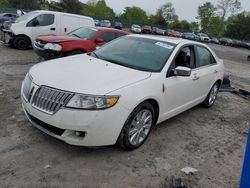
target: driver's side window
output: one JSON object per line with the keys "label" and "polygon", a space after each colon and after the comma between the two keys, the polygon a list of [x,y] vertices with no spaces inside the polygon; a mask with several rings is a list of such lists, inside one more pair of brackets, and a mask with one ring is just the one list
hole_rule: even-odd
{"label": "driver's side window", "polygon": [[168,77],[174,76],[174,69],[179,66],[186,67],[193,69],[196,68],[195,59],[194,46],[186,46],[181,49],[176,56],[173,61],[169,68],[167,76]]}
{"label": "driver's side window", "polygon": [[193,47],[189,46],[182,48],[179,52],[174,61],[175,66],[174,68],[178,67],[179,66],[187,67],[192,69],[195,68],[194,57],[194,52]]}
{"label": "driver's side window", "polygon": [[42,26],[48,26],[53,24],[54,22],[54,15],[52,14],[42,14],[38,16],[32,20],[27,24],[28,27],[33,26],[37,27]]}

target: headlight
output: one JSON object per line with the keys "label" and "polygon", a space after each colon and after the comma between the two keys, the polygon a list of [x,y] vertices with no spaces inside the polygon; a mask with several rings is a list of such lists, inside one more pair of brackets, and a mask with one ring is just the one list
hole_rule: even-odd
{"label": "headlight", "polygon": [[44,47],[44,49],[47,49],[57,51],[61,51],[62,47],[61,45],[52,43],[47,43]]}
{"label": "headlight", "polygon": [[119,98],[118,96],[97,96],[91,95],[75,94],[65,107],[80,109],[94,110],[110,108],[116,104]]}

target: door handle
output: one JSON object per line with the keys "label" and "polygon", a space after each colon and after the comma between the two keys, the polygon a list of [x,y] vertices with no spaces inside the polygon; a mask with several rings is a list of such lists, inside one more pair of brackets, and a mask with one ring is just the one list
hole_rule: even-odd
{"label": "door handle", "polygon": [[215,74],[218,73],[217,69],[216,71],[215,69],[213,73]]}
{"label": "door handle", "polygon": [[50,28],[51,31],[55,31],[57,29],[55,28]]}
{"label": "door handle", "polygon": [[193,78],[194,81],[199,79],[200,77],[199,78],[196,74]]}

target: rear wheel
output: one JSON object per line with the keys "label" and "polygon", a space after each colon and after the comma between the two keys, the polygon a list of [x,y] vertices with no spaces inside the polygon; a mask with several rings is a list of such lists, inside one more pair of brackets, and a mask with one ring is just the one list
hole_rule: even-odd
{"label": "rear wheel", "polygon": [[118,139],[118,144],[123,148],[128,150],[132,150],[138,148],[145,142],[149,135],[151,131],[155,121],[155,111],[152,105],[148,102],[144,102],[135,108],[134,110],[128,118],[124,126]]}
{"label": "rear wheel", "polygon": [[17,36],[14,40],[13,42],[14,48],[21,50],[25,50],[29,49],[30,45],[31,45],[29,39],[27,37],[23,36]]}
{"label": "rear wheel", "polygon": [[202,104],[206,107],[210,107],[215,103],[219,89],[219,84],[217,81],[212,87],[204,102]]}

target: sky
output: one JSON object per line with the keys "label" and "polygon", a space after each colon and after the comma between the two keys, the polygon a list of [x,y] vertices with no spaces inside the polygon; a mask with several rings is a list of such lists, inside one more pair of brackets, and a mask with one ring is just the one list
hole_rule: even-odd
{"label": "sky", "polygon": [[[198,7],[208,1],[216,5],[218,1],[219,0],[169,0],[105,0],[107,5],[111,7],[117,14],[121,13],[124,9],[124,7],[131,6],[137,6],[143,9],[149,14],[154,14],[159,7],[164,4],[168,2],[170,2],[173,4],[177,14],[181,20],[186,19],[184,20],[193,21],[198,21],[194,18],[197,16],[197,11]],[[245,10],[250,11],[250,0],[241,0],[242,7],[243,9],[241,10]],[[85,3],[89,0],[81,0],[81,2]]]}

